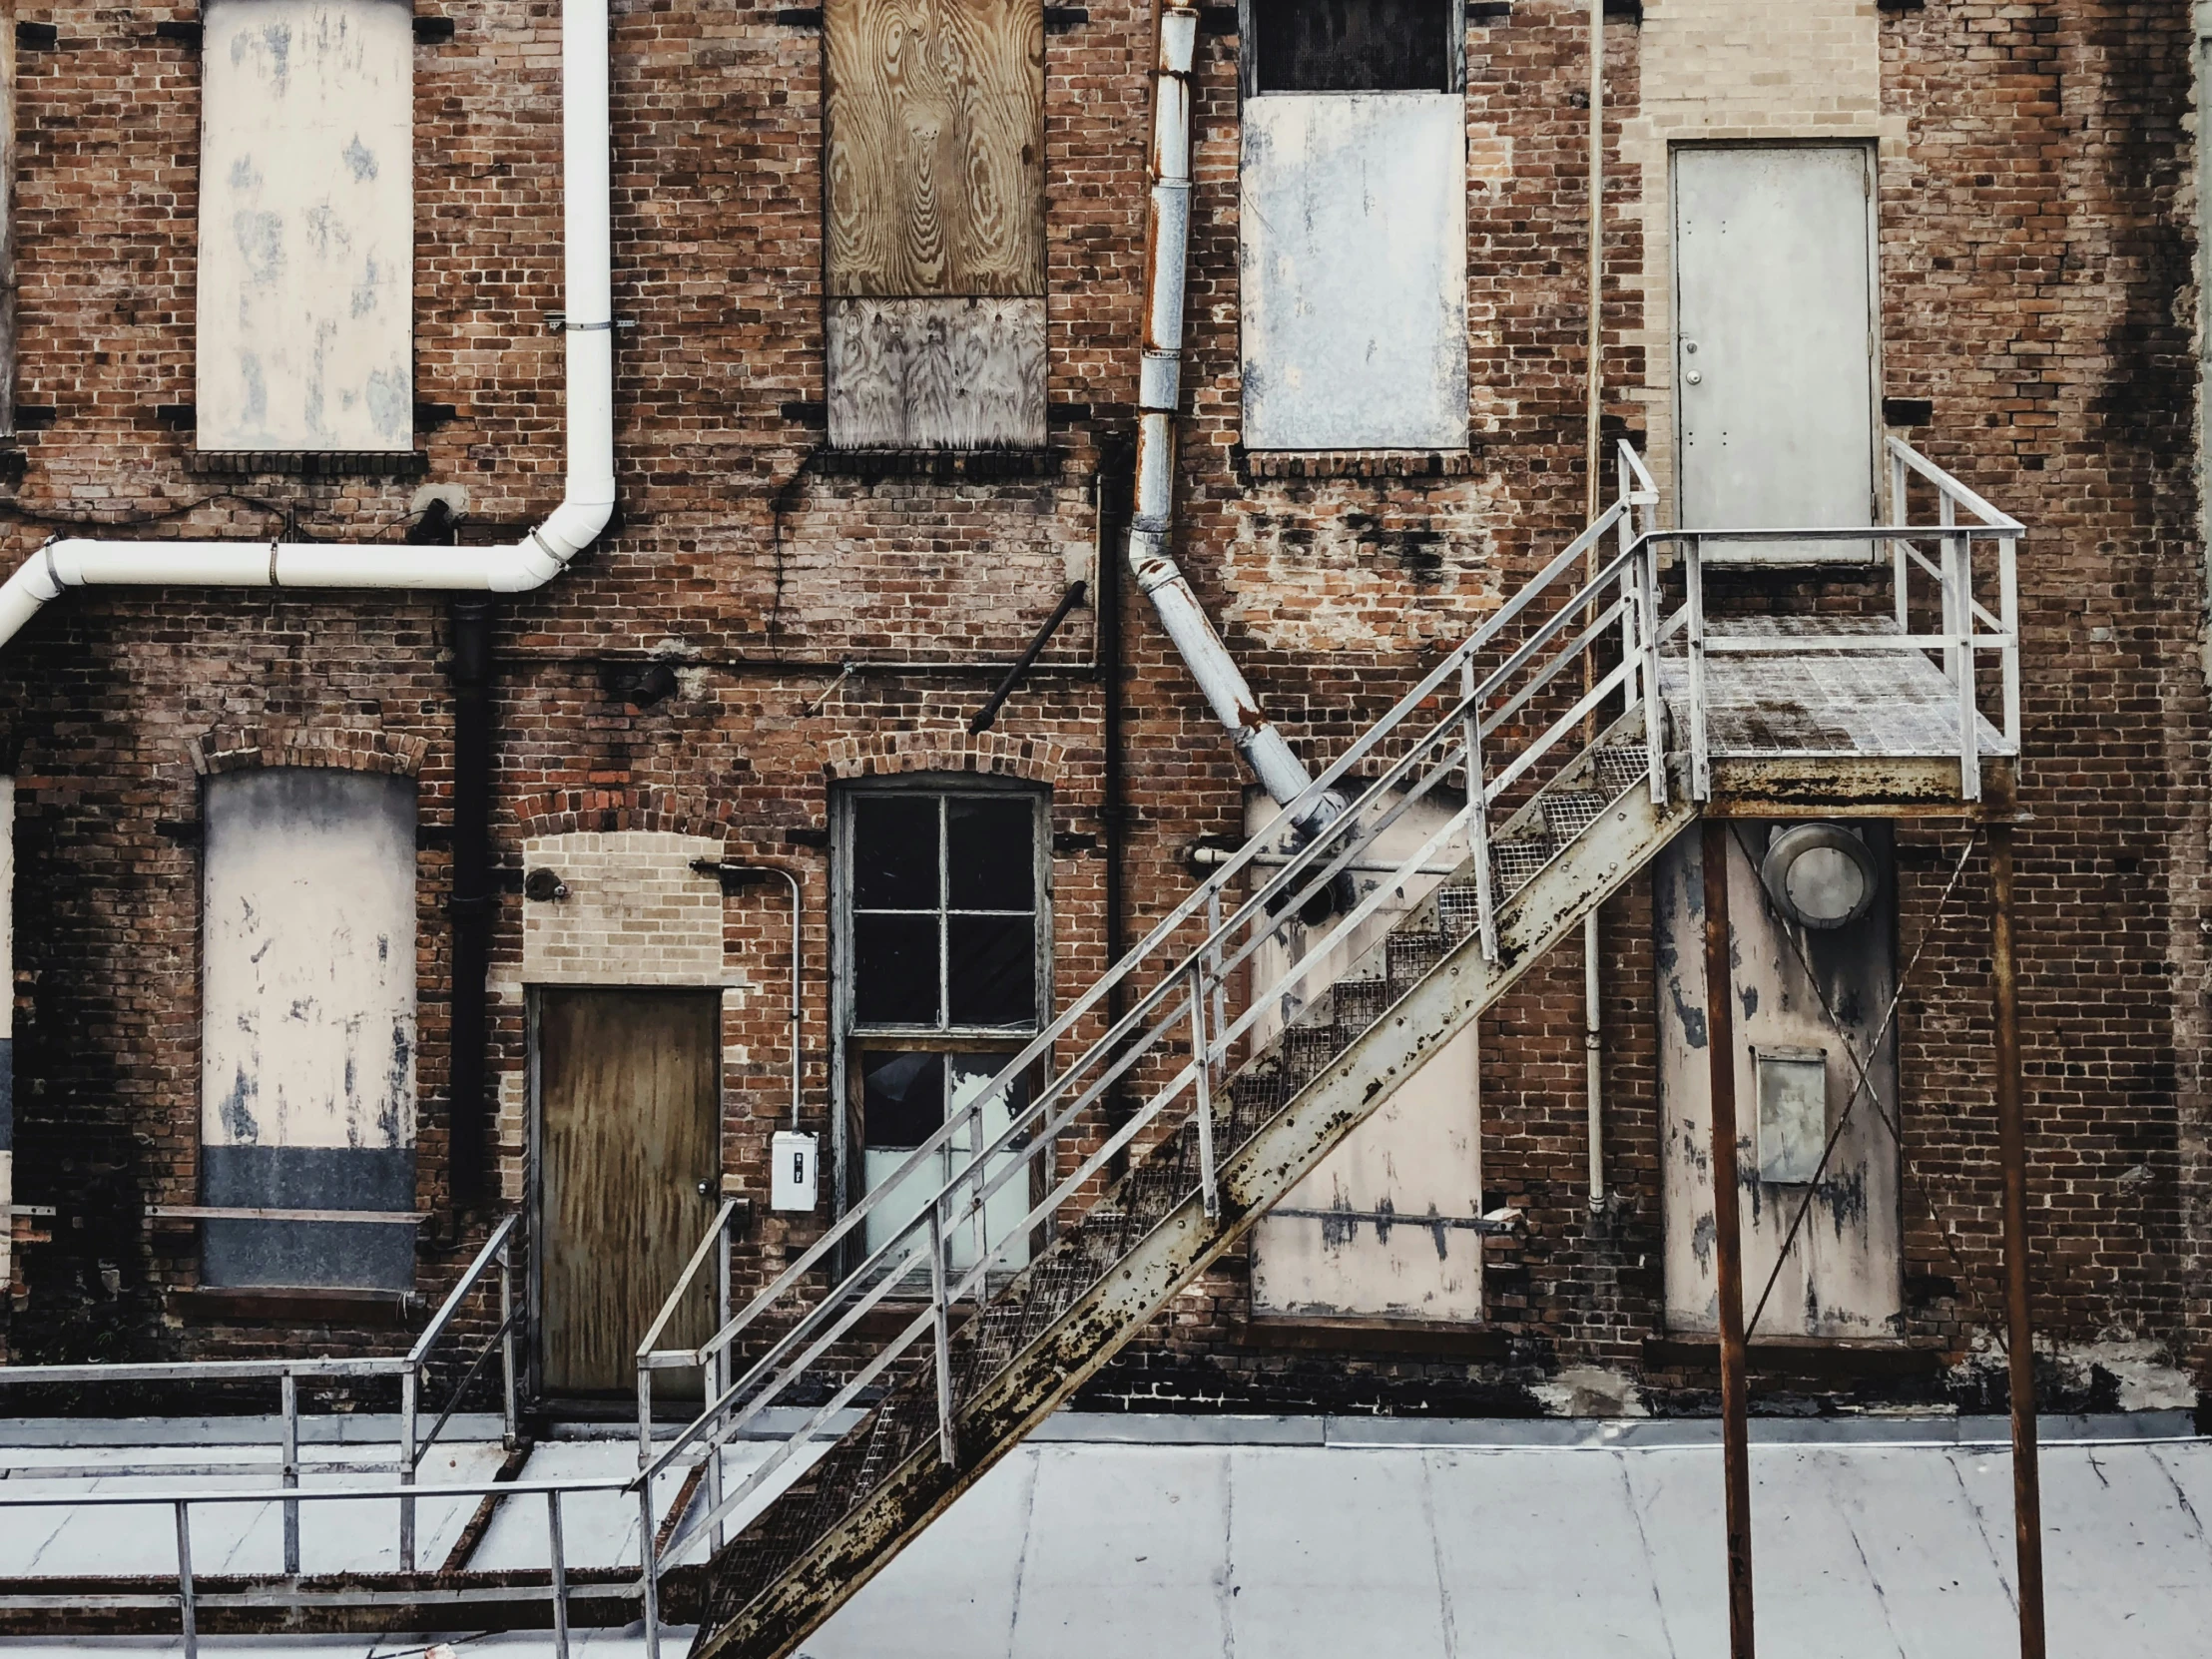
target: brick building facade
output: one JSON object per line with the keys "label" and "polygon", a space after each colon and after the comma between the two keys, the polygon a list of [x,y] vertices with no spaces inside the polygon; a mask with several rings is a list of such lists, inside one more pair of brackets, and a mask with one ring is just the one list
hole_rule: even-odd
{"label": "brick building facade", "polygon": [[[450,1184],[455,622],[433,596],[161,589],[70,595],[7,648],[0,703],[15,770],[15,1202],[55,1210],[20,1222],[11,1352],[50,1360],[392,1344],[391,1287],[208,1284],[208,1223],[148,1212],[208,1205],[203,991],[209,780],[262,766],[405,776],[415,784],[414,1295],[435,1296],[497,1213],[537,1201],[533,995],[540,985],[720,988],[720,1182],[753,1205],[738,1281],[770,1277],[827,1217],[768,1210],[768,1141],[789,1115],[789,915],[780,886],[723,884],[693,862],[784,867],[802,889],[801,1128],[822,1136],[832,1186],[837,1113],[836,803],[870,781],[991,781],[1043,793],[1051,989],[1064,1000],[1189,888],[1188,846],[1247,829],[1247,778],[1121,562],[1138,360],[1152,13],[1113,2],[1041,13],[1045,440],[966,449],[831,441],[823,13],[617,4],[613,83],[618,519],[563,576],[492,611],[491,1188],[462,1208]],[[2204,562],[2196,477],[2192,36],[2180,7],[1653,0],[1608,10],[1604,421],[1675,483],[1670,158],[1685,144],[1872,145],[1884,408],[1927,453],[2027,524],[2021,931],[2037,1285],[2054,1403],[2175,1406],[2212,1384],[2212,1154],[2206,1150]],[[16,15],[16,474],[0,505],[15,560],[80,521],[148,537],[510,540],[558,498],[561,418],[558,16],[552,5],[469,0],[413,15],[413,446],[406,455],[204,451],[195,433],[204,40],[193,14],[56,8]],[[1178,556],[1272,718],[1319,765],[1572,536],[1584,520],[1587,7],[1522,0],[1464,6],[1466,447],[1264,452],[1242,441],[1239,49],[1255,9],[1207,8],[1199,60]],[[1579,952],[1559,950],[1480,1029],[1479,1205],[1523,1220],[1481,1246],[1480,1319],[1256,1313],[1248,1254],[1226,1260],[1090,1386],[1098,1404],[1471,1411],[1695,1409],[1712,1383],[1709,1346],[1667,1327],[1656,928],[1648,880],[1602,913],[1605,1202],[1588,1202]],[[1759,1384],[1778,1399],[1979,1403],[2000,1375],[1985,869],[1973,858],[1944,908],[1958,832],[1906,828],[1896,850],[1903,1307],[1880,1341],[1776,1350]],[[969,721],[1074,582],[1085,592],[986,734]],[[1109,800],[1108,741],[1120,742],[1124,804]],[[542,867],[570,896],[525,895]]]}

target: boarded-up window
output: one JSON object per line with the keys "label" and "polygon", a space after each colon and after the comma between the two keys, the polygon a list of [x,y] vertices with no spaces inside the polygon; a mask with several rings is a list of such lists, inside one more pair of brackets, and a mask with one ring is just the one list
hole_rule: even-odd
{"label": "boarded-up window", "polygon": [[[411,779],[321,769],[274,768],[217,776],[206,788],[202,1041],[202,1202],[210,1207],[406,1214],[415,1208],[415,793]],[[211,1285],[410,1287],[414,1229],[405,1223],[221,1218],[206,1222],[202,1281]]]}
{"label": "boarded-up window", "polygon": [[1426,0],[1254,0],[1242,120],[1240,288],[1242,304],[1243,440],[1253,449],[1459,448],[1467,437],[1465,143],[1457,6]]}
{"label": "boarded-up window", "polygon": [[829,73],[827,156],[828,390],[830,440],[840,447],[975,447],[1042,444],[1045,436],[1045,336],[1042,144],[1042,10],[1040,0],[831,0],[825,9]]}
{"label": "boarded-up window", "polygon": [[412,159],[412,13],[403,0],[209,0],[205,11],[197,390],[198,442],[208,450],[390,451],[411,448]]}

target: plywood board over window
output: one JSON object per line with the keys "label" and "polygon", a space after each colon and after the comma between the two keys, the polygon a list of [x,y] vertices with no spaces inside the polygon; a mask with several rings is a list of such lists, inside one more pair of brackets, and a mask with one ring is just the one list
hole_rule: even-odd
{"label": "plywood board over window", "polygon": [[1243,440],[1253,450],[1460,449],[1467,439],[1468,375],[1465,307],[1466,182],[1464,17],[1461,0],[1241,0],[1240,268]]}
{"label": "plywood board over window", "polygon": [[210,0],[205,11],[197,383],[198,440],[202,449],[384,452],[412,447],[412,26],[406,0]]}
{"label": "plywood board over window", "polygon": [[825,10],[829,79],[827,134],[828,385],[831,442],[841,447],[979,447],[1043,443],[1045,402],[1041,0],[831,0]]}
{"label": "plywood board over window", "polygon": [[[411,778],[281,766],[211,778],[205,803],[201,1177],[203,1203],[218,1209],[406,1213],[415,1209],[415,1068],[416,1022],[415,787]],[[412,1287],[413,1229],[401,1223],[237,1217],[207,1221],[201,1278],[208,1286]]]}

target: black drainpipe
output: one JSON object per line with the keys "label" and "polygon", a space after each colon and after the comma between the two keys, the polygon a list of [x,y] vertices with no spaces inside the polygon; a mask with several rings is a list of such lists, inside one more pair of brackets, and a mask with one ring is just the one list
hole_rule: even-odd
{"label": "black drainpipe", "polygon": [[455,698],[452,801],[451,980],[449,1090],[449,1169],[454,1219],[488,1201],[489,1125],[486,1109],[485,1064],[488,1042],[487,989],[490,926],[495,899],[490,880],[491,736],[489,699],[491,678],[491,601],[473,596],[451,601],[452,655],[450,672]]}
{"label": "black drainpipe", "polygon": [[[1126,950],[1126,906],[1124,872],[1127,811],[1124,773],[1122,617],[1125,510],[1133,488],[1132,450],[1124,437],[1117,433],[1101,439],[1098,470],[1094,483],[1097,527],[1097,662],[1103,700],[1102,723],[1103,768],[1101,817],[1104,865],[1104,933],[1108,964],[1118,962]],[[1118,980],[1108,987],[1107,1023],[1117,1022],[1126,1010],[1124,987]],[[1108,1117],[1118,1125],[1129,1113],[1118,1084],[1106,1100]],[[1126,1160],[1117,1158],[1111,1176],[1117,1179]]]}

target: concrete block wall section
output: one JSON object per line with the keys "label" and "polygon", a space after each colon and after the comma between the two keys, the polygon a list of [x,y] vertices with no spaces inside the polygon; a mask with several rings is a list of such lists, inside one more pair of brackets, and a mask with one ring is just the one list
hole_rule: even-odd
{"label": "concrete block wall section", "polygon": [[[580,832],[680,835],[804,873],[808,1127],[827,1128],[829,790],[838,778],[947,763],[1052,785],[1057,984],[1084,985],[1105,960],[1101,720],[1093,612],[1078,610],[986,744],[963,736],[991,675],[838,670],[840,659],[1011,659],[1071,580],[1096,578],[1094,476],[1134,406],[1151,11],[1108,0],[1045,44],[1050,458],[1008,478],[863,472],[823,453],[821,38],[773,6],[678,3],[614,18],[615,244],[621,520],[565,577],[497,613],[494,982],[526,978],[525,843]],[[1830,120],[1880,143],[1885,391],[1935,400],[1931,453],[2026,521],[2030,825],[2020,839],[2041,1318],[2067,1344],[2146,1340],[2186,1370],[2207,1359],[2205,1093],[2201,1077],[2206,724],[2190,440],[2186,32],[2152,7],[1935,5],[1899,16],[1826,0],[1795,46],[1835,107],[1789,105],[1793,133]],[[19,752],[18,1198],[59,1206],[55,1242],[29,1252],[16,1351],[51,1359],[389,1343],[388,1334],[222,1323],[192,1309],[193,1236],[146,1230],[145,1203],[189,1201],[198,1184],[198,745],[216,728],[376,733],[420,748],[418,1205],[445,1213],[452,698],[443,607],[402,596],[73,595],[0,658],[0,728]],[[1199,55],[1181,558],[1269,711],[1310,758],[1327,758],[1581,522],[1585,6],[1527,0],[1468,30],[1468,319],[1473,451],[1430,476],[1272,476],[1239,452],[1236,37],[1207,33]],[[20,362],[25,478],[0,490],[7,558],[28,554],[51,516],[165,517],[145,533],[258,536],[287,514],[315,535],[398,535],[413,481],[262,476],[215,485],[186,469],[193,438],[156,414],[193,397],[198,62],[141,16],[55,5],[56,46],[19,60]],[[1649,897],[1638,887],[1604,912],[1608,1209],[1585,1204],[1577,953],[1544,964],[1484,1027],[1484,1200],[1522,1209],[1526,1233],[1488,1246],[1487,1328],[1430,1353],[1263,1348],[1251,1339],[1245,1264],[1227,1261],[1094,1384],[1094,1403],[1520,1412],[1572,1397],[1630,1405],[1662,1308]],[[415,48],[415,397],[454,410],[417,435],[431,481],[466,486],[465,539],[510,535],[558,491],[562,376],[543,313],[560,308],[556,11],[539,0],[464,0],[449,41]],[[1972,873],[1905,1005],[1908,1319],[1913,1337],[1962,1353],[1998,1319],[1982,889]],[[1750,2],[1647,0],[1645,29],[1611,25],[1607,429],[1665,438],[1664,140],[1696,131],[1695,109],[1777,109],[1758,42],[1690,53],[1662,110],[1642,90],[1667,42],[1729,40]],[[1149,612],[1125,596],[1129,938],[1187,889],[1181,846],[1241,826],[1244,779]],[[723,966],[763,991],[731,998],[724,1026],[728,1173],[760,1193],[768,1135],[787,1109],[784,898],[760,887],[721,904]],[[503,1193],[522,1197],[524,1020],[509,996],[493,1008]],[[1944,836],[1905,834],[1903,953],[1928,931]],[[764,1216],[740,1252],[741,1285],[777,1271],[815,1224]],[[660,656],[679,671],[675,695],[642,709],[608,690],[603,664]],[[466,1260],[429,1230],[417,1282],[430,1295]],[[1651,1405],[1696,1405],[1699,1378],[1654,1373]]]}

